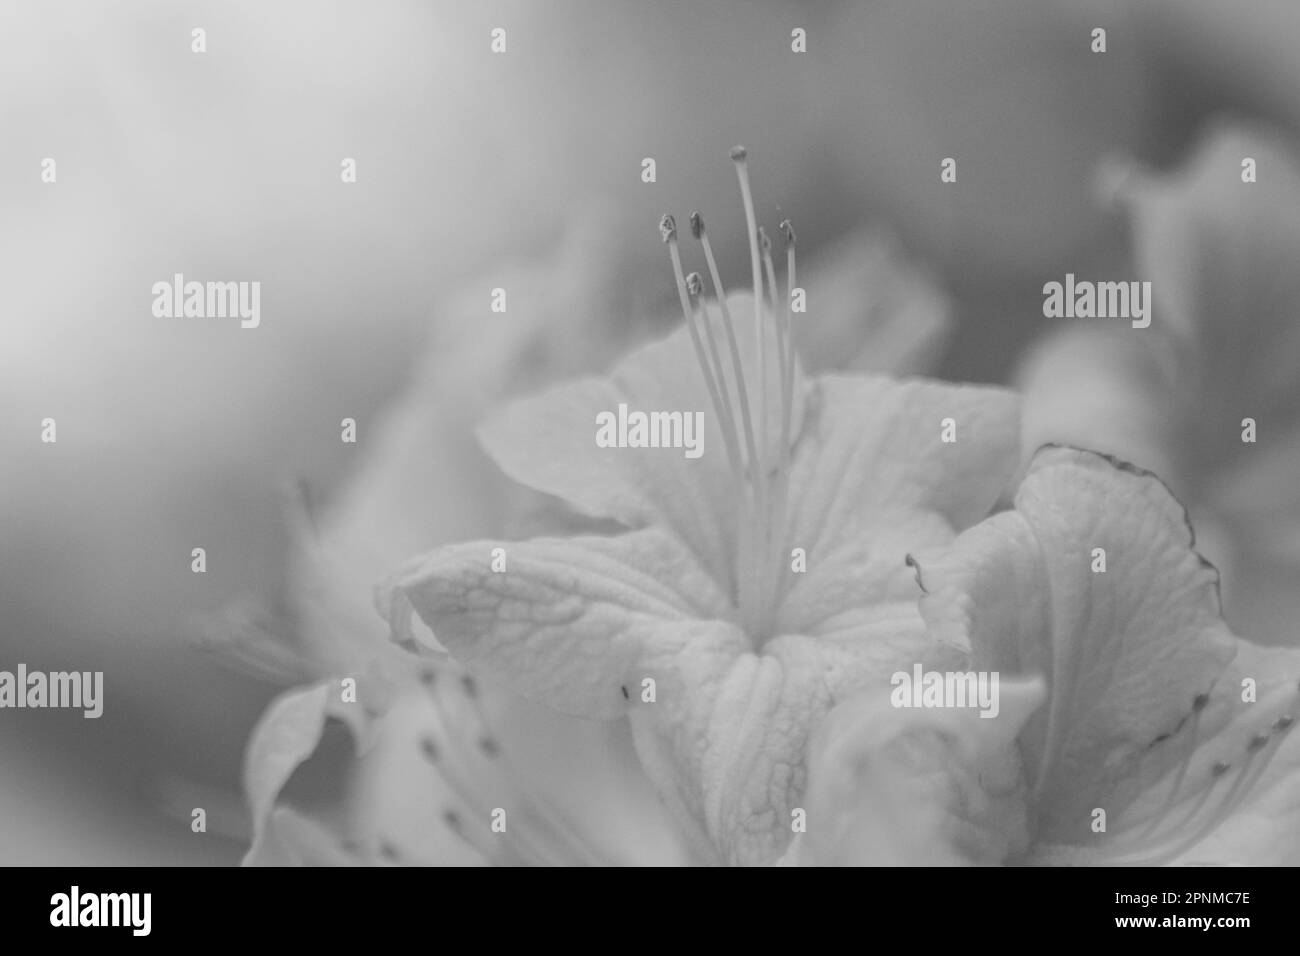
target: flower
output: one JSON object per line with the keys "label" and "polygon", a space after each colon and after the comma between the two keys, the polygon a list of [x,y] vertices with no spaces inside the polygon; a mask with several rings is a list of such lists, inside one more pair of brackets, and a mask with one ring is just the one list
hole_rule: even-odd
{"label": "flower", "polygon": [[[472,680],[452,661],[419,657],[389,641],[389,628],[373,609],[370,592],[382,571],[414,550],[470,533],[501,533],[511,526],[508,514],[533,511],[542,497],[504,480],[472,441],[472,423],[501,396],[601,362],[622,338],[645,331],[597,324],[611,310],[634,309],[627,285],[614,282],[626,248],[606,218],[584,214],[553,254],[540,261],[501,265],[439,302],[431,349],[402,401],[363,429],[359,467],[332,503],[323,508],[304,497],[290,508],[293,544],[284,610],[270,617],[262,610],[233,635],[227,622],[219,647],[292,685],[271,704],[252,733],[245,760],[245,782],[255,830],[246,863],[410,863],[561,862],[678,863],[687,858],[632,753],[626,729],[580,721],[534,706],[494,684]],[[510,321],[481,325],[482,290],[501,283],[512,290]],[[506,838],[481,839],[492,808],[505,805],[513,832],[531,821],[529,843]],[[295,782],[303,772],[332,782],[330,800]],[[344,679],[356,680],[355,701],[344,698]],[[340,747],[333,734],[341,723],[351,738]]]}
{"label": "flower", "polygon": [[1015,497],[1015,506],[962,533],[951,546],[918,556],[922,614],[937,644],[967,649],[969,668],[1004,674],[999,716],[985,721],[973,709],[901,709],[888,706],[888,687],[873,688],[829,717],[811,757],[808,835],[794,853],[794,861],[920,862],[1138,865],[1215,862],[1300,862],[1300,737],[1291,732],[1300,709],[1300,651],[1255,645],[1234,636],[1222,621],[1217,572],[1199,555],[1183,508],[1154,475],[1100,454],[1052,446],[1036,453]]}
{"label": "flower", "polygon": [[[401,641],[413,640],[413,611],[470,673],[504,682],[523,696],[570,715],[601,720],[629,719],[640,761],[704,858],[742,864],[772,862],[784,851],[804,786],[806,737],[832,706],[901,664],[919,659],[927,641],[904,557],[909,549],[943,544],[989,511],[1019,458],[1017,400],[1006,390],[867,375],[804,376],[791,344],[796,283],[793,229],[782,223],[788,263],[780,310],[769,241],[756,224],[745,151],[733,151],[746,212],[754,295],[727,298],[700,214],[691,215],[691,230],[701,245],[716,298],[706,303],[699,274],[684,275],[672,216],[660,224],[676,276],[685,327],[628,355],[607,377],[581,379],[514,403],[480,428],[481,443],[509,477],[561,500],[592,525],[590,533],[513,542],[482,540],[439,548],[408,563],[381,588],[376,599]],[[702,456],[686,457],[681,448],[597,447],[592,423],[619,406],[687,415],[705,408]],[[945,418],[956,436],[944,441]]]}
{"label": "flower", "polygon": [[[1048,337],[1027,359],[1021,374],[1025,397],[1025,448],[1048,442],[1067,442],[1114,454],[1158,472],[1188,504],[1207,555],[1222,569],[1231,623],[1266,642],[1291,642],[1300,572],[1300,493],[1293,478],[1300,463],[1300,381],[1293,372],[1300,358],[1300,328],[1294,318],[1300,287],[1294,264],[1300,256],[1300,168],[1281,139],[1260,128],[1221,124],[1208,132],[1183,168],[1167,173],[1147,172],[1124,162],[1115,166],[1112,186],[1131,223],[1137,276],[1151,282],[1154,310],[1151,328],[1139,330],[1100,323],[1078,324]],[[1252,160],[1255,182],[1243,182],[1245,159]]]}

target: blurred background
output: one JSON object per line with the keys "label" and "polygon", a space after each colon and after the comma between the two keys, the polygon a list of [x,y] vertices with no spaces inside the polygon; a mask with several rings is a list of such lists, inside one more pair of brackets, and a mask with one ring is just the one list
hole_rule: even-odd
{"label": "blurred background", "polygon": [[[99,721],[65,711],[0,710],[0,864],[230,864],[248,845],[238,772],[250,729],[280,685],[229,667],[203,641],[232,601],[279,602],[289,571],[285,489],[300,485],[327,504],[359,469],[371,428],[410,384],[431,350],[464,348],[481,327],[508,320],[487,310],[490,291],[516,263],[550,263],[587,223],[599,222],[600,274],[575,273],[576,289],[621,288],[611,327],[671,308],[675,294],[656,227],[661,212],[704,209],[712,235],[738,237],[744,229],[728,147],[747,144],[762,217],[791,216],[812,261],[862,226],[888,231],[951,297],[953,328],[934,369],[945,378],[1006,383],[1043,329],[1041,284],[1065,274],[1133,276],[1125,224],[1094,200],[1098,161],[1121,154],[1157,167],[1179,162],[1213,116],[1254,117],[1292,135],[1300,128],[1300,14],[1289,0],[935,0],[431,2],[0,2],[0,669],[104,670],[106,707]],[[261,281],[261,328],[243,331],[236,320],[153,318],[151,284],[179,272],[196,279]],[[724,275],[746,276],[745,246],[721,241]],[[939,162],[958,158],[957,186],[939,184]],[[192,806],[208,808],[208,834],[190,832]],[[341,418],[357,419],[359,443],[339,442]],[[58,444],[41,444],[40,421],[57,419]],[[207,573],[190,572],[193,547],[207,549]],[[507,30],[507,53],[491,53],[492,28]],[[344,157],[356,159],[357,183],[339,181]],[[1090,32],[1107,29],[1107,53],[1092,53]],[[792,29],[806,29],[807,53],[791,52]],[[57,183],[41,182],[41,161],[57,160]],[[193,28],[206,30],[206,53],[191,52]],[[644,157],[656,160],[656,182],[641,181]],[[541,331],[534,348],[567,348]]]}

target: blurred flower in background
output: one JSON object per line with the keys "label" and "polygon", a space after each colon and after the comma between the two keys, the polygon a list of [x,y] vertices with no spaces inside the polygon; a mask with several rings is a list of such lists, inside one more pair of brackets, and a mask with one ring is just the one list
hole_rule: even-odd
{"label": "blurred flower in background", "polygon": [[1122,323],[1083,323],[1057,331],[1033,348],[1021,372],[1026,398],[1026,447],[1061,440],[1112,453],[1157,472],[1188,505],[1205,553],[1223,572],[1228,619],[1259,642],[1293,644],[1300,640],[1294,629],[1300,571],[1300,424],[1300,282],[1300,167],[1290,144],[1269,130],[1219,125],[1209,129],[1182,166],[1166,174],[1117,164],[1104,177],[1131,224],[1134,253],[1133,274],[1151,282],[1156,311],[1150,329],[1135,330]]}

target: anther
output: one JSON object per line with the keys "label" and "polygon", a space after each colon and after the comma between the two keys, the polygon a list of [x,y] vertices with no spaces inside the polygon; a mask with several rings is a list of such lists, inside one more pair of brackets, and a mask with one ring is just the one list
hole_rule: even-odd
{"label": "anther", "polygon": [[747,149],[742,145],[735,145],[730,152],[730,157],[733,161],[742,162],[747,158]]}
{"label": "anther", "polygon": [[699,297],[703,291],[703,279],[699,272],[693,272],[686,276],[686,286],[689,293],[692,297]]}
{"label": "anther", "polygon": [[670,214],[664,214],[660,221],[659,227],[661,235],[661,240],[666,243],[676,239],[677,233],[676,225],[674,217]]}
{"label": "anther", "polygon": [[796,235],[789,219],[785,219],[780,223],[778,227],[782,234],[787,247],[791,247],[795,245],[796,241]]}
{"label": "anther", "polygon": [[705,231],[705,225],[701,214],[697,211],[693,211],[690,215],[689,222],[692,235],[697,240],[701,238]]}

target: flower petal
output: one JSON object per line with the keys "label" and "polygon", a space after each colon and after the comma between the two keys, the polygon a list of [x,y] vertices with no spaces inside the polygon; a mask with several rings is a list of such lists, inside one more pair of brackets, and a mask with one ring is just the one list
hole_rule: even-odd
{"label": "flower petal", "polygon": [[253,819],[254,839],[247,857],[257,859],[262,852],[262,843],[267,837],[267,827],[280,792],[296,769],[314,753],[321,739],[326,721],[332,715],[351,721],[359,719],[355,709],[339,704],[339,684],[335,681],[323,681],[307,688],[293,690],[278,697],[263,715],[252,733],[245,756],[244,781]]}
{"label": "flower petal", "polygon": [[[1156,477],[1091,452],[1049,447],[1036,455],[1015,499],[1015,508],[963,534],[945,554],[920,558],[921,579],[928,592],[920,607],[937,638],[948,643],[970,642],[976,667],[1011,672],[1043,672],[1051,684],[1050,706],[1030,721],[1020,740],[1027,771],[1035,783],[1039,838],[1044,844],[1096,845],[1093,810],[1106,809],[1116,838],[1116,823],[1147,826],[1209,788],[1216,762],[1240,766],[1251,742],[1295,703],[1295,652],[1269,651],[1290,656],[1276,673],[1258,674],[1259,704],[1244,705],[1231,661],[1242,647],[1222,622],[1216,573],[1197,555],[1183,509]],[[1147,847],[1162,832],[1155,828],[1143,836]],[[1096,548],[1105,549],[1105,571],[1099,569]]]}
{"label": "flower petal", "polygon": [[1041,678],[1000,683],[998,717],[984,720],[974,708],[903,709],[890,706],[888,688],[867,691],[837,706],[821,725],[810,748],[807,833],[793,862],[809,865],[955,865],[1000,863],[1026,849],[1030,834],[1027,795],[1015,749],[1016,736],[1047,695]]}
{"label": "flower petal", "polygon": [[715,621],[660,625],[648,641],[643,673],[655,679],[656,701],[636,700],[629,713],[639,756],[669,804],[693,832],[705,834],[723,862],[749,865],[772,863],[784,852],[792,836],[792,812],[802,802],[806,777],[805,756],[809,736],[834,704],[874,684],[887,687],[887,674],[916,659],[926,639],[919,626],[889,639],[835,642],[790,634],[767,641],[760,655],[751,652],[743,634],[732,624]]}
{"label": "flower petal", "polygon": [[346,850],[335,834],[319,823],[291,808],[280,806],[274,808],[264,822],[262,831],[257,841],[249,850],[242,861],[244,866],[355,866],[359,861]]}
{"label": "flower petal", "polygon": [[[632,529],[662,524],[680,536],[718,581],[730,582],[738,485],[730,470],[724,440],[686,327],[631,353],[605,378],[583,378],[511,404],[480,428],[481,444],[508,475],[526,486],[560,497],[583,514],[615,520]],[[601,448],[596,446],[597,416],[605,411],[617,414],[621,403],[630,411],[702,413],[704,426],[701,457],[688,459],[681,448]],[[757,431],[760,419],[757,335],[754,329],[752,297],[739,294],[728,298]],[[780,395],[776,345],[770,319],[764,323],[767,346],[768,450],[774,461],[780,438]],[[739,399],[717,308],[710,307],[711,320],[727,372],[732,408],[738,408]],[[797,378],[791,436],[797,436],[803,413],[803,389]]]}
{"label": "flower petal", "polygon": [[[398,630],[413,608],[455,658],[471,670],[501,680],[521,695],[571,715],[610,719],[624,715],[647,627],[660,622],[728,616],[731,606],[694,559],[672,536],[654,528],[611,537],[547,538],[508,544],[475,542],[443,548],[414,560],[382,587],[377,599],[381,610]],[[492,570],[494,547],[504,547],[505,572]]]}
{"label": "flower petal", "polygon": [[[791,506],[789,545],[806,549],[809,571],[795,576],[782,609],[782,625],[790,631],[816,634],[845,625],[845,614],[880,603],[914,599],[917,587],[904,561],[911,550],[949,542],[955,533],[986,515],[1018,468],[1018,400],[1009,390],[977,386],[955,386],[920,380],[897,381],[886,378],[827,376],[818,380],[815,408],[797,452],[790,484]],[[943,419],[954,419],[956,441],[942,441]]]}

